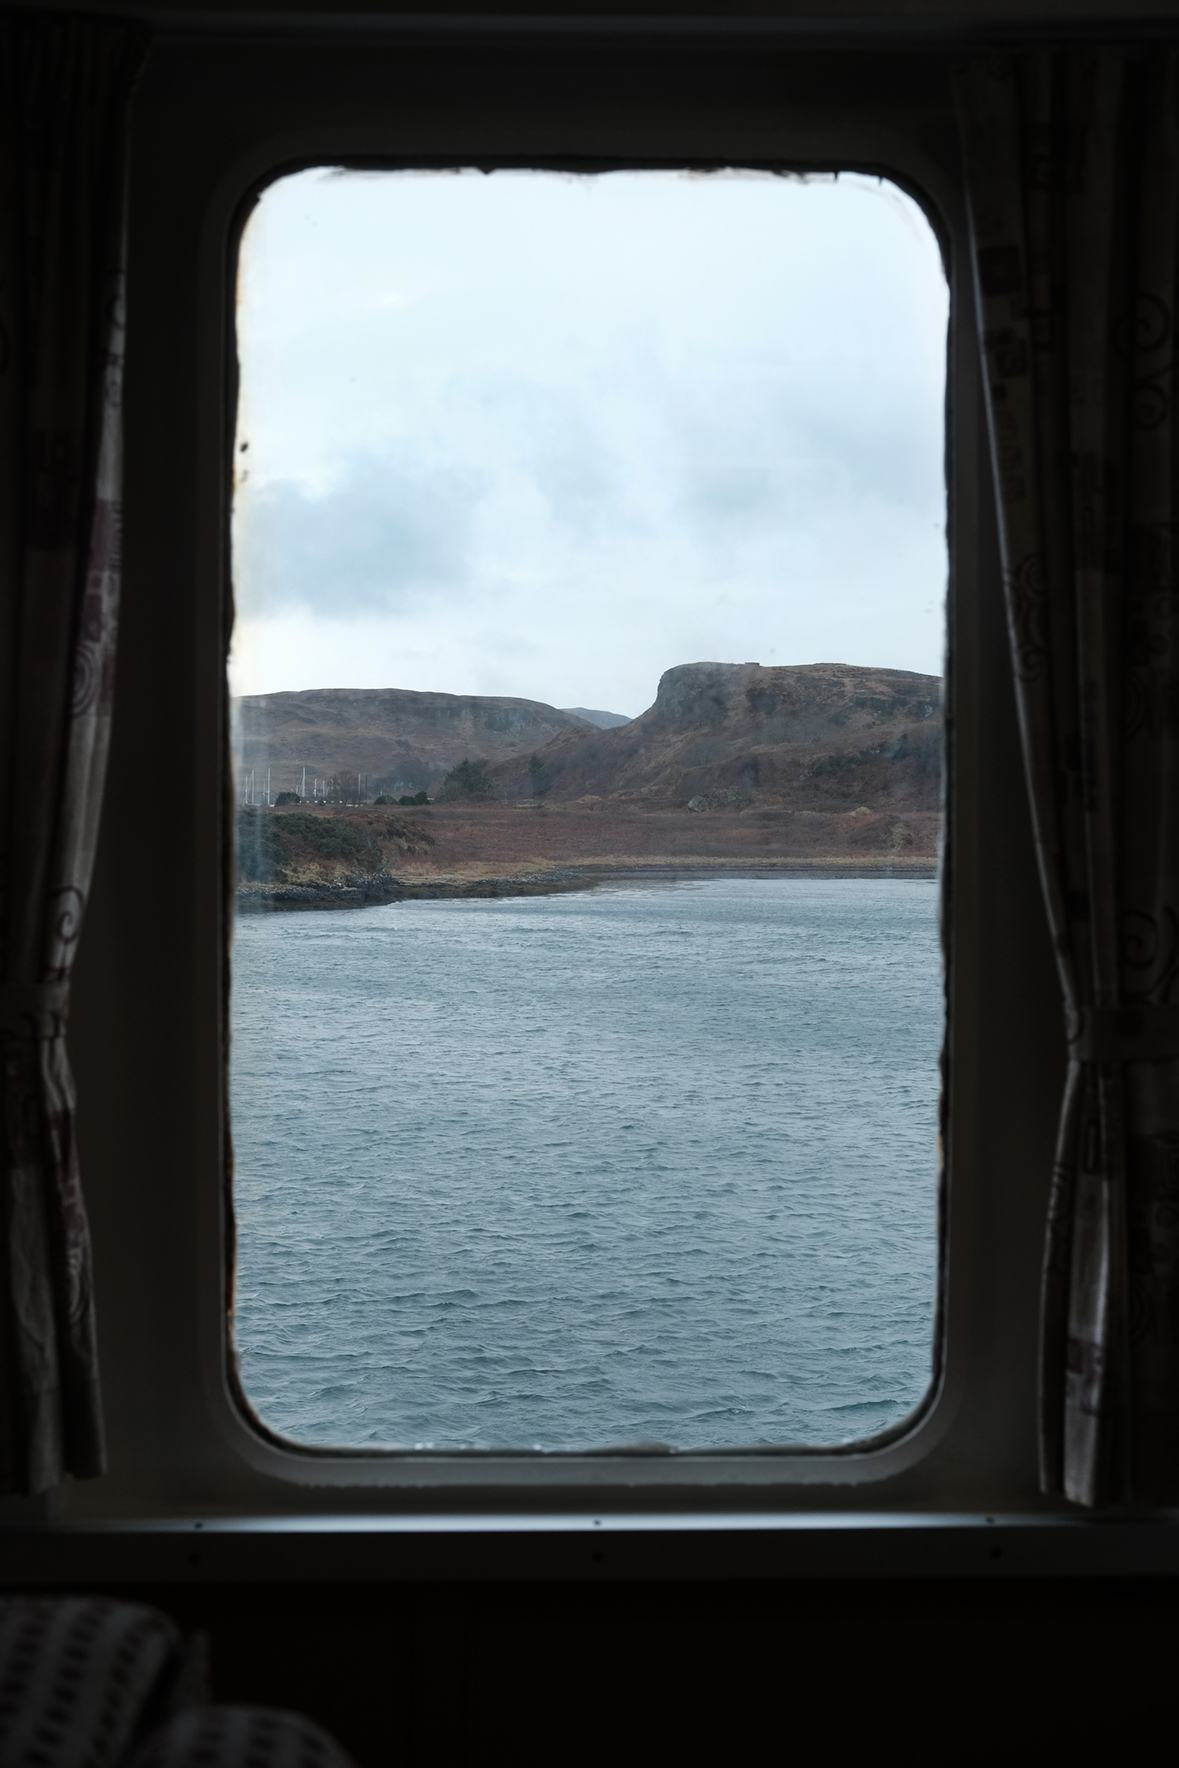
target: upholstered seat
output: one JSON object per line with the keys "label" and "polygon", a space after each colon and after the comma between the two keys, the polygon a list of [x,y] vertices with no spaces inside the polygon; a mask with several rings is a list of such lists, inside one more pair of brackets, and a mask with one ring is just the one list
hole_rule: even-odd
{"label": "upholstered seat", "polygon": [[0,1761],[4,1768],[353,1768],[347,1756],[322,1729],[298,1714],[258,1707],[207,1705],[202,1641],[185,1643],[171,1619],[152,1608],[95,1597],[19,1597],[0,1600]]}

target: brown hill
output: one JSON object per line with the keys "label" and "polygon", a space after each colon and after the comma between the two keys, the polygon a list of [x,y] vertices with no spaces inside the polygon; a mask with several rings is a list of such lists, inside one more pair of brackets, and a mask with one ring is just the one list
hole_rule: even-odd
{"label": "brown hill", "polygon": [[239,770],[253,770],[260,781],[270,769],[272,792],[300,790],[304,768],[308,778],[360,773],[368,776],[369,796],[430,790],[464,757],[494,763],[522,753],[525,758],[560,734],[591,729],[581,718],[545,704],[511,697],[468,696],[405,690],[320,689],[238,698],[233,704]]}
{"label": "brown hill", "polygon": [[672,668],[661,677],[655,704],[638,718],[616,729],[562,732],[533,754],[498,763],[489,770],[503,794],[593,805],[595,799],[603,810],[689,806],[692,810],[769,807],[839,813],[864,805],[879,810],[936,812],[940,805],[942,732],[940,679],[905,671],[825,664],[764,668],[755,664],[695,663]]}

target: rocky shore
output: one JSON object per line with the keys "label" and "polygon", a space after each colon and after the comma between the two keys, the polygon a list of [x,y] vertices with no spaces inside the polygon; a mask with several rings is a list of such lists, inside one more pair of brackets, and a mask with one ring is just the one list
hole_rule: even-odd
{"label": "rocky shore", "polygon": [[642,879],[665,880],[718,876],[864,878],[937,878],[937,861],[926,856],[893,855],[889,857],[847,856],[769,859],[745,861],[692,856],[637,858],[488,876],[461,876],[400,879],[387,872],[356,874],[321,884],[243,884],[236,890],[235,905],[237,913],[351,909],[409,900],[451,900],[539,895],[584,890],[605,884]]}
{"label": "rocky shore", "polygon": [[234,896],[237,913],[361,908],[405,900],[424,900],[544,894],[564,890],[585,888],[589,882],[600,881],[571,872],[545,872],[508,877],[432,879],[415,881],[399,880],[387,872],[354,875],[322,884],[271,885],[249,884],[239,886]]}

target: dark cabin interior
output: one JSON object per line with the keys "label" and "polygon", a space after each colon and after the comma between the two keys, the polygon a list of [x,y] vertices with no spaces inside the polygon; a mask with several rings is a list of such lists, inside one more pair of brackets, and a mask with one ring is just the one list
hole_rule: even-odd
{"label": "dark cabin interior", "polygon": [[[94,1269],[107,1444],[106,1474],[0,1500],[0,1584],[10,1592],[99,1592],[151,1603],[209,1638],[215,1698],[299,1709],[327,1727],[360,1764],[744,1759],[753,1753],[942,1763],[1139,1757],[1170,1731],[1170,1674],[1178,1649],[1179,1532],[1167,1503],[1082,1507],[1040,1490],[1035,1431],[1042,1237],[1065,1061],[1060,996],[1036,869],[1011,675],[953,82],[964,60],[1127,41],[1160,55],[1179,30],[1175,0],[740,0],[722,9],[645,0],[465,4],[158,2],[116,9],[151,36],[130,117],[123,595],[113,736],[94,883],[75,973],[69,1039]],[[952,946],[940,1370],[931,1401],[906,1432],[862,1455],[581,1457],[577,1461],[300,1455],[256,1430],[236,1404],[226,1358],[223,1055],[225,637],[234,246],[252,195],[282,170],[318,162],[379,165],[754,166],[883,171],[921,198],[942,238],[952,299],[947,425],[953,697],[947,921]]]}

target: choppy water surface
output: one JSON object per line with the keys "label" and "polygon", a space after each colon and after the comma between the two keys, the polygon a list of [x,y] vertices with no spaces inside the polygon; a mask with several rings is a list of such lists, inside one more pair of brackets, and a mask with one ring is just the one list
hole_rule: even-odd
{"label": "choppy water surface", "polygon": [[245,1392],[270,1426],[306,1443],[566,1447],[647,1438],[685,1446],[845,1442],[900,1420],[929,1382],[935,1283],[937,1058],[943,1019],[934,883],[924,881],[718,878],[516,899],[397,904],[360,911],[243,917],[236,928],[233,979],[233,1106],[239,1246],[236,1332]]}

